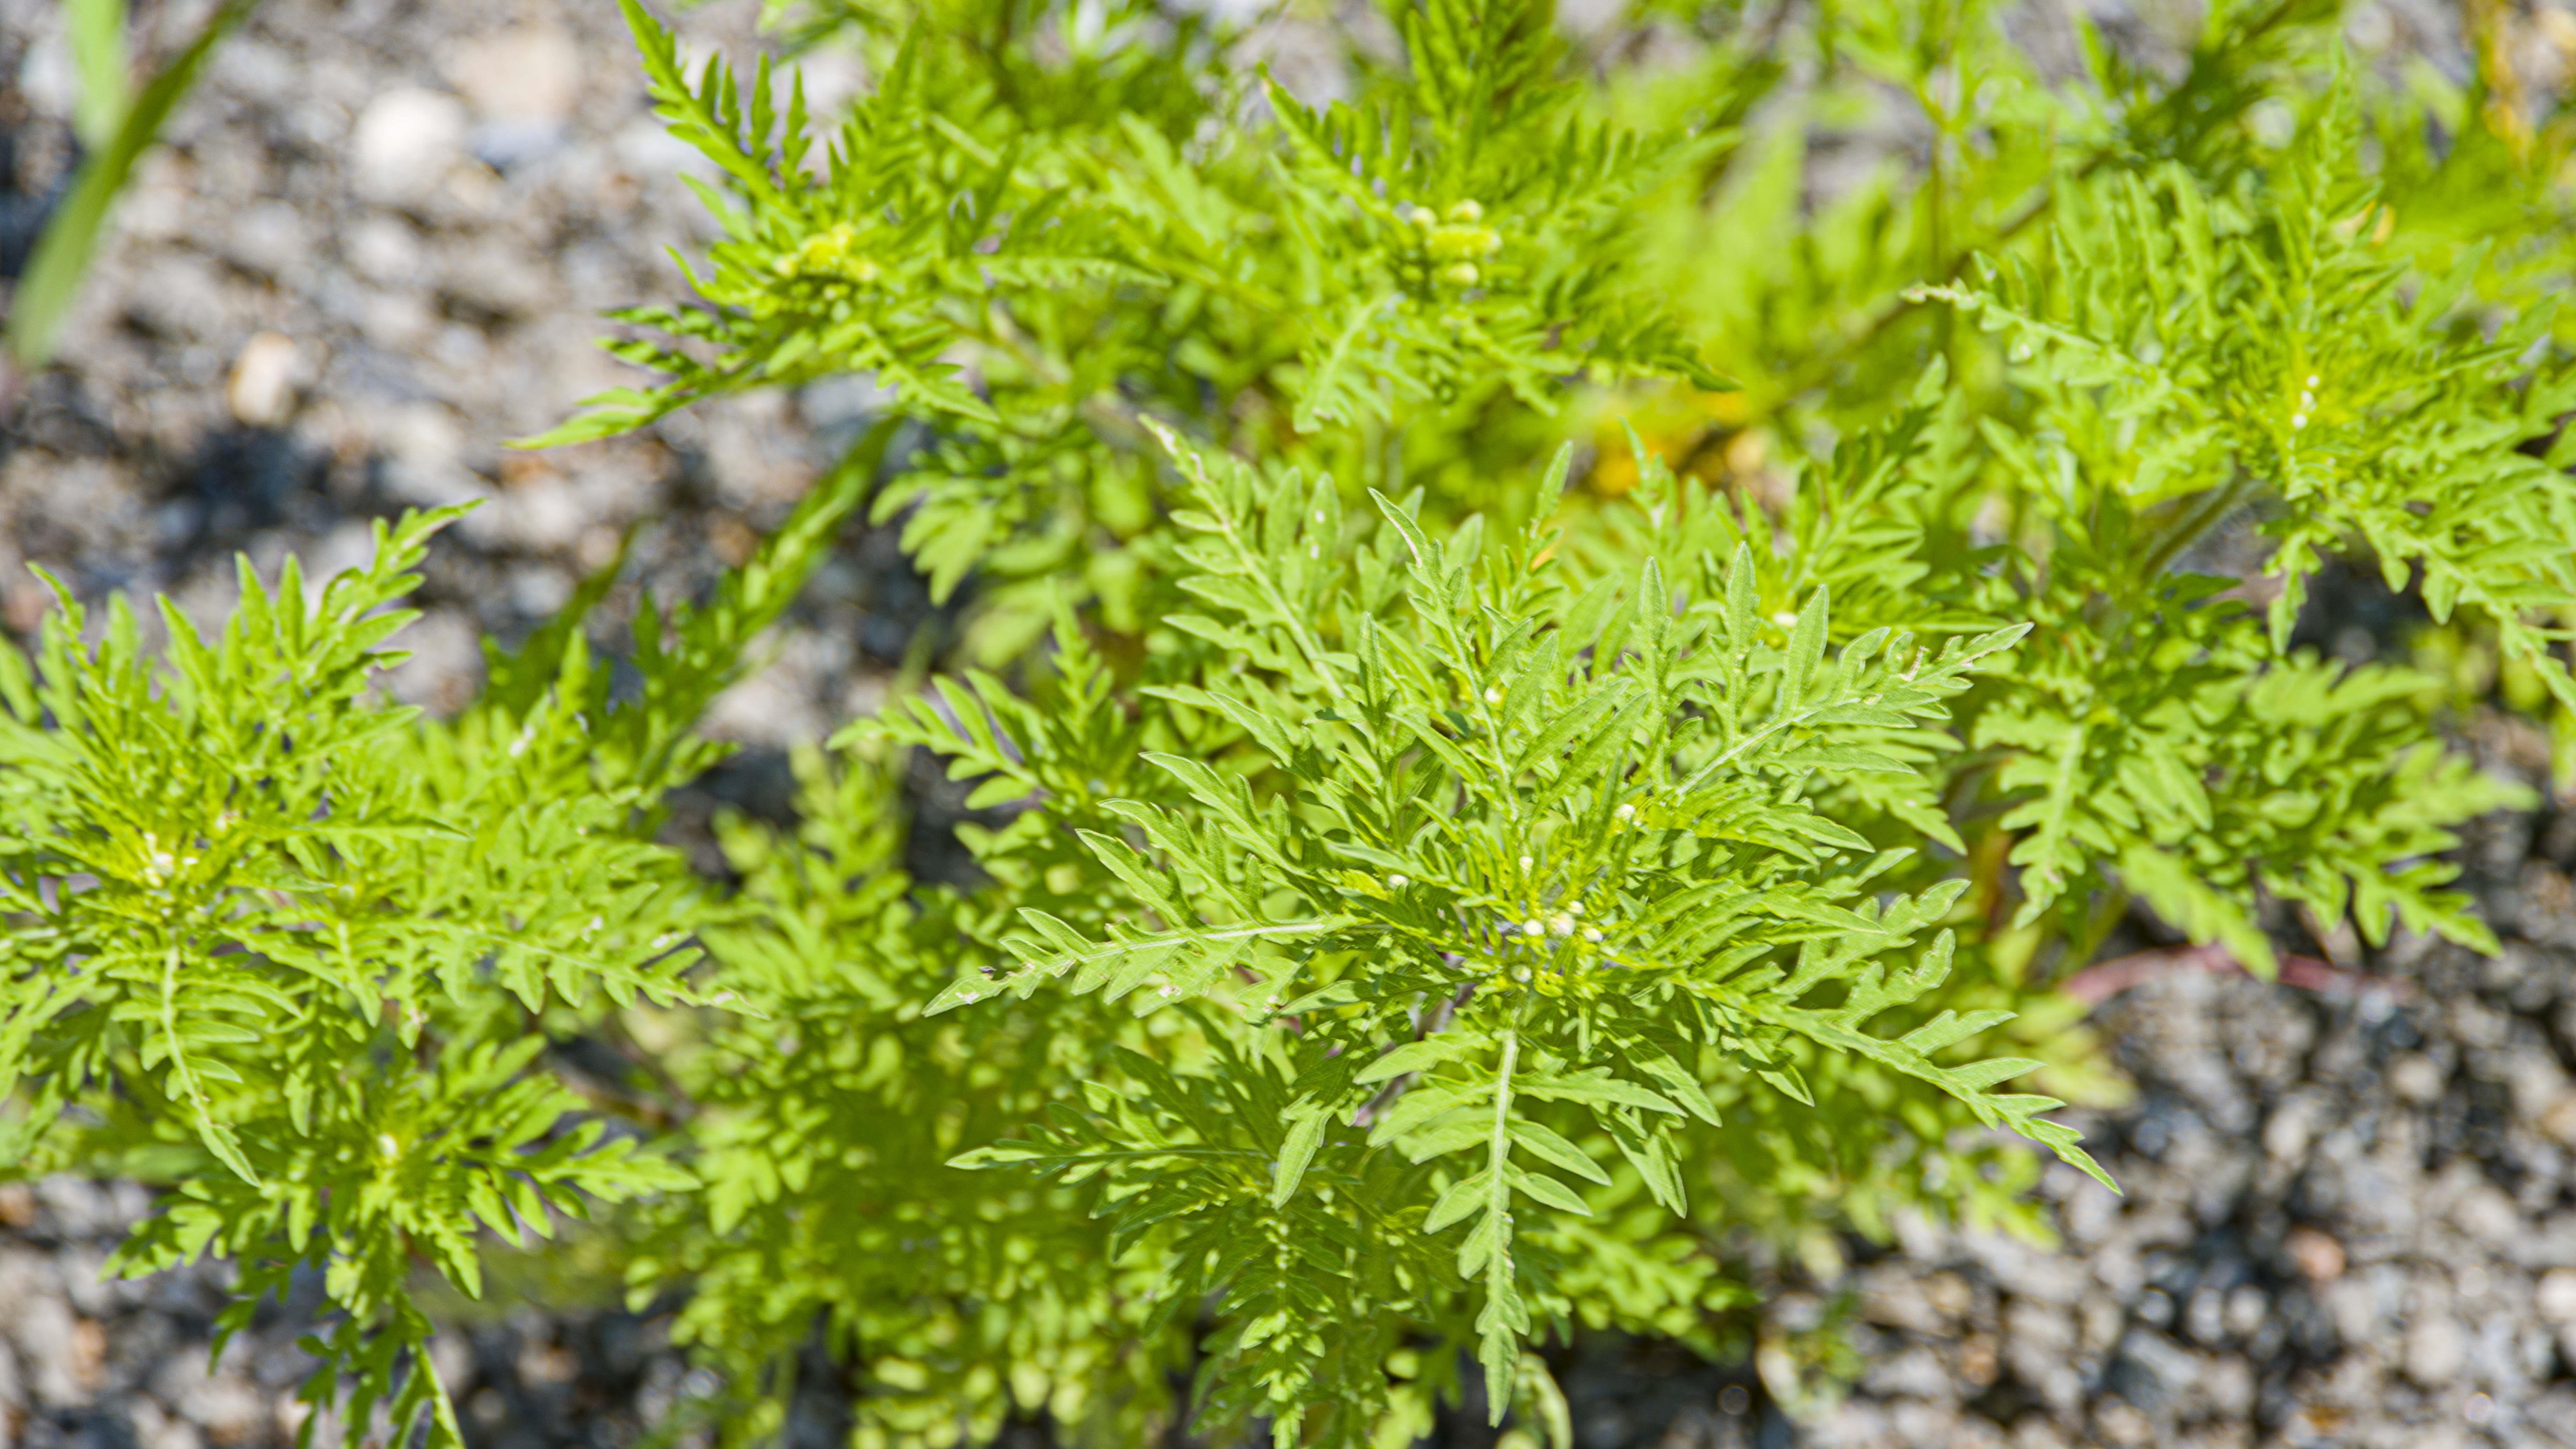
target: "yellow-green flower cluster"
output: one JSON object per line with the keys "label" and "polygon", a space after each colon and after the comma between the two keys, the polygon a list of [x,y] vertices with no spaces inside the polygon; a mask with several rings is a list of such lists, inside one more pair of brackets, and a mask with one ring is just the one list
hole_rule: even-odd
{"label": "yellow-green flower cluster", "polygon": [[1503,249],[1501,233],[1483,224],[1484,209],[1475,200],[1462,200],[1436,216],[1430,208],[1416,207],[1406,218],[1415,235],[1413,245],[1428,273],[1440,281],[1461,288],[1476,286],[1483,276],[1478,263],[1489,260]]}
{"label": "yellow-green flower cluster", "polygon": [[857,228],[848,223],[840,223],[812,235],[793,251],[780,254],[771,265],[780,279],[830,281],[866,285],[874,283],[883,275],[877,263],[859,251]]}

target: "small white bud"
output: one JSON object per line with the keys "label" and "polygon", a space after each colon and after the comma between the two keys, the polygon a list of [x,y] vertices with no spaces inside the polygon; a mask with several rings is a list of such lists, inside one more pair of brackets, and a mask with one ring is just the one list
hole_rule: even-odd
{"label": "small white bud", "polygon": [[390,1133],[379,1134],[377,1145],[380,1154],[389,1161],[400,1157],[400,1144]]}
{"label": "small white bud", "polygon": [[2294,431],[2302,430],[2308,425],[2309,419],[2305,413],[2294,414],[2291,420],[2291,426]]}
{"label": "small white bud", "polygon": [[1569,904],[1567,908],[1570,914],[1579,917],[1585,913],[1585,905],[1580,901],[1576,901]]}
{"label": "small white bud", "polygon": [[1615,812],[1615,818],[1623,821],[1633,819],[1637,813],[1633,803],[1622,803]]}
{"label": "small white bud", "polygon": [[1157,988],[1157,995],[1165,999],[1171,999],[1176,997],[1180,994],[1175,987],[1168,984]]}
{"label": "small white bud", "polygon": [[1550,919],[1549,926],[1553,934],[1561,937],[1571,935],[1573,928],[1573,916],[1564,912],[1558,912]]}
{"label": "small white bud", "polygon": [[1584,940],[1589,943],[1598,943],[1604,938],[1602,933],[1597,927],[1585,927],[1582,933]]}
{"label": "small white bud", "polygon": [[1484,701],[1489,704],[1499,704],[1503,697],[1502,693],[1498,688],[1488,687],[1483,694]]}
{"label": "small white bud", "polygon": [[2321,376],[2316,374],[2311,374],[2307,377],[2305,385],[2308,389],[2312,390],[2321,385]]}

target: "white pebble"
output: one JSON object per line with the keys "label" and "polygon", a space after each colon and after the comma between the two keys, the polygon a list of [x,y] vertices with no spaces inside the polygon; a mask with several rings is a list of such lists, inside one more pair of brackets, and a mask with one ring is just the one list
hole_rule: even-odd
{"label": "white pebble", "polygon": [[454,97],[408,85],[386,91],[368,104],[352,129],[350,144],[351,173],[358,192],[369,200],[401,204],[423,199],[464,156],[468,127],[467,108]]}

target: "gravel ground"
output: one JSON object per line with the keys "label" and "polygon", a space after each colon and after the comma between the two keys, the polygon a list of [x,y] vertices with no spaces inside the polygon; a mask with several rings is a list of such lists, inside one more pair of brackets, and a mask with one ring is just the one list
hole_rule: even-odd
{"label": "gravel ground", "polygon": [[[433,560],[399,693],[435,708],[471,695],[480,634],[524,631],[638,528],[628,591],[691,592],[785,512],[868,401],[855,387],[713,405],[640,438],[529,457],[502,448],[618,376],[590,344],[598,310],[672,292],[664,249],[704,225],[674,174],[687,161],[651,120],[605,0],[272,0],[221,57],[148,166],[63,341],[64,368],[0,382],[0,620],[23,632],[45,603],[22,565],[44,563],[83,594],[164,589],[208,621],[228,606],[233,550],[271,567],[290,546],[327,569],[363,554],[365,518],[474,496],[487,504]],[[2360,964],[2377,985],[2328,994],[2185,971],[2137,986],[2100,1011],[2140,1098],[2088,1125],[2125,1199],[2062,1172],[2045,1180],[2068,1240],[2060,1252],[1920,1224],[1834,1282],[1782,1278],[1765,1341],[1843,1322],[1866,1369],[1840,1402],[1807,1405],[1794,1432],[1751,1365],[1700,1366],[1652,1344],[1585,1343],[1565,1365],[1583,1449],[2006,1445],[2576,1445],[2576,815],[2545,811],[2484,827],[2467,853],[2503,957],[2407,942]],[[211,1365],[205,1352],[225,1273],[211,1266],[136,1283],[100,1283],[97,1265],[147,1200],[137,1189],[57,1180],[0,1189],[0,1448],[260,1446],[292,1439],[300,1304],[273,1311]],[[439,1349],[480,1445],[629,1444],[695,1387],[652,1315],[538,1310],[503,1293]],[[882,533],[857,530],[777,641],[777,665],[724,700],[715,726],[750,747],[715,791],[775,807],[781,751],[874,704],[914,634],[940,620]],[[71,152],[55,0],[0,0],[0,274],[14,270]],[[738,0],[689,13],[697,42],[743,44],[755,6]],[[2537,779],[2537,742],[2502,724],[2476,740],[2491,765]],[[797,1417],[799,1443],[832,1443],[835,1406],[818,1399]],[[183,34],[204,0],[159,6],[162,34]],[[826,67],[814,90],[855,82]]]}

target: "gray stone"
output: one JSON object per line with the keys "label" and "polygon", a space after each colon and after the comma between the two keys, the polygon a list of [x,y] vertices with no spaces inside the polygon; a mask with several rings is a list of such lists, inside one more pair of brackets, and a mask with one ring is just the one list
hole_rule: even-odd
{"label": "gray stone", "polygon": [[234,265],[266,278],[289,277],[309,260],[310,242],[307,226],[295,207],[283,202],[261,202],[245,208],[225,232],[223,257]]}
{"label": "gray stone", "polygon": [[2444,1388],[2457,1377],[2464,1361],[2466,1347],[2458,1323],[2442,1310],[2430,1310],[2415,1315],[2407,1325],[2403,1347],[2404,1365],[2407,1375],[2425,1388]]}
{"label": "gray stone", "polygon": [[374,98],[359,115],[349,141],[349,165],[356,192],[365,199],[396,204],[416,204],[426,198],[466,154],[468,120],[465,106],[454,97],[419,86],[398,86]]}
{"label": "gray stone", "polygon": [[76,1317],[67,1298],[59,1291],[29,1291],[15,1302],[5,1324],[22,1362],[28,1393],[34,1403],[51,1408],[66,1408],[86,1403],[97,1329]]}
{"label": "gray stone", "polygon": [[2552,1269],[2540,1277],[2535,1286],[2533,1302],[2534,1309],[2543,1321],[2554,1324],[2576,1323],[2576,1269]]}
{"label": "gray stone", "polygon": [[2201,1367],[2197,1356],[2162,1335],[2146,1329],[2133,1329],[2123,1337],[2118,1355],[2143,1374],[2153,1402],[2143,1402],[2137,1407],[2148,1408],[2189,1399],[2201,1377]]}
{"label": "gray stone", "polygon": [[1943,1398],[1958,1392],[1954,1380],[1939,1358],[1927,1349],[1914,1349],[1871,1365],[1863,1380],[1864,1387],[1874,1394],[1889,1398]]}

